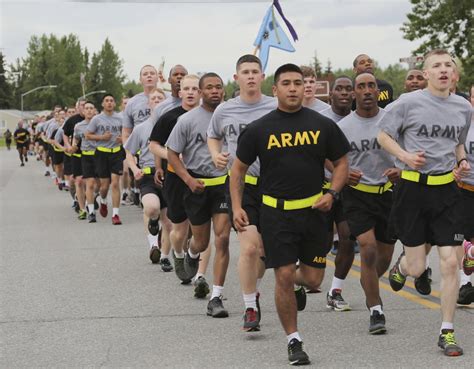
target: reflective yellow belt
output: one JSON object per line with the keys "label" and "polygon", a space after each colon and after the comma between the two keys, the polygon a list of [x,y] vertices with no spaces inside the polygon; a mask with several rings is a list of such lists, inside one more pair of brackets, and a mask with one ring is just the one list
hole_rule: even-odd
{"label": "reflective yellow belt", "polygon": [[71,157],[72,155],[73,154],[67,153],[69,152],[64,152],[65,155]]}
{"label": "reflective yellow belt", "polygon": [[424,174],[414,171],[409,171],[403,170],[401,173],[401,178],[410,181],[428,185],[444,185],[450,183],[454,181],[454,176],[452,172],[440,175],[430,175]]}
{"label": "reflective yellow belt", "polygon": [[92,150],[88,151],[82,151],[82,155],[91,156],[95,154],[95,150]]}
{"label": "reflective yellow belt", "polygon": [[149,175],[153,173],[154,169],[155,168],[149,167],[146,167],[142,168],[143,173],[145,174],[149,174]]}
{"label": "reflective yellow belt", "polygon": [[274,198],[270,196],[266,195],[262,195],[262,201],[265,205],[282,210],[296,210],[300,209],[309,208],[321,197],[323,196],[322,190],[321,192],[308,198],[292,200],[286,200]]}
{"label": "reflective yellow belt", "polygon": [[196,178],[199,180],[203,182],[206,187],[210,186],[214,186],[221,185],[225,184],[227,178],[227,174],[222,176],[211,178]]}
{"label": "reflective yellow belt", "polygon": [[53,150],[56,152],[65,152],[61,149],[60,149],[53,145]]}
{"label": "reflective yellow belt", "polygon": [[383,185],[370,185],[362,184],[360,183],[354,186],[349,186],[359,191],[375,194],[382,194],[392,188],[393,184],[389,181]]}
{"label": "reflective yellow belt", "polygon": [[97,147],[97,150],[102,152],[113,153],[119,152],[121,150],[121,146],[120,146],[113,148]]}
{"label": "reflective yellow belt", "polygon": [[81,153],[75,153],[71,154],[75,157],[81,158],[80,157],[82,156]]}
{"label": "reflective yellow belt", "polygon": [[328,190],[326,189],[330,189],[331,183],[332,182],[324,182],[322,188]]}
{"label": "reflective yellow belt", "polygon": [[[245,174],[245,183],[252,185],[257,185],[259,177],[257,177]],[[229,176],[231,174],[230,170],[229,172]]]}

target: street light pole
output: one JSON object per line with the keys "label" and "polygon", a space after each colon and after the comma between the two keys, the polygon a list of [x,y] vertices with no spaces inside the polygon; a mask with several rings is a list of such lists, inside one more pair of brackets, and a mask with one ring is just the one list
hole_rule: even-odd
{"label": "street light pole", "polygon": [[83,96],[80,97],[83,98],[84,98],[91,95],[96,94],[105,93],[108,91],[104,90],[99,90],[97,91],[93,91],[83,95]]}
{"label": "street light pole", "polygon": [[24,96],[25,96],[31,93],[41,89],[50,88],[55,88],[58,86],[56,85],[47,85],[43,86],[40,86],[26,92],[22,94],[21,95],[21,117],[23,120],[23,110],[24,106],[23,101]]}

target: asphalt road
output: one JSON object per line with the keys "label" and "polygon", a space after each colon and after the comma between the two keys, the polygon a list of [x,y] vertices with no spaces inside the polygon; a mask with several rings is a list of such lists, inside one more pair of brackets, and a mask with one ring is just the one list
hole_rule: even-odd
{"label": "asphalt road", "polygon": [[[257,333],[241,332],[243,304],[239,290],[236,268],[239,248],[234,234],[231,239],[231,260],[224,294],[227,299],[224,303],[231,315],[226,319],[215,319],[205,316],[207,301],[194,299],[192,286],[181,286],[173,273],[164,273],[149,261],[140,208],[130,206],[121,208],[122,226],[112,226],[110,218],[99,218],[96,225],[77,220],[68,194],[57,190],[49,177],[43,177],[43,164],[30,160],[24,168],[20,166],[15,152],[2,149],[0,153],[0,251],[0,312],[1,368],[47,367],[174,368],[287,368],[286,339],[277,317],[273,299],[273,272],[269,270],[262,284],[262,331]],[[387,321],[388,333],[383,336],[369,336],[368,331],[368,314],[359,280],[359,268],[356,261],[343,290],[344,297],[353,307],[352,312],[338,313],[326,310],[325,293],[308,295],[307,309],[299,315],[299,329],[314,368],[472,368],[474,360],[474,308],[458,309],[455,324],[458,341],[464,347],[465,355],[457,358],[444,357],[436,345],[440,323],[438,258],[434,251],[431,257],[434,279],[432,296],[424,299],[408,286],[400,293],[392,292],[386,279],[381,280],[381,290]],[[334,269],[330,260],[322,290],[327,291]]]}

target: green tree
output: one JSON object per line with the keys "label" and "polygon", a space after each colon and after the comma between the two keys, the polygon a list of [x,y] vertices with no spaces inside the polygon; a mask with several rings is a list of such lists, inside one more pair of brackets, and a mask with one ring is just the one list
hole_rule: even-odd
{"label": "green tree", "polygon": [[320,77],[323,73],[322,65],[321,64],[317,56],[317,53],[315,49],[314,56],[311,60],[310,59],[309,66],[310,66],[315,70],[316,76]]}
{"label": "green tree", "polygon": [[123,96],[131,97],[143,91],[143,88],[141,84],[136,82],[137,81],[131,80],[133,81],[128,81],[123,84],[122,95]]}
{"label": "green tree", "polygon": [[8,81],[6,72],[5,67],[5,62],[3,53],[0,52],[0,109],[10,109],[12,106],[12,95],[13,91],[12,87]]}
{"label": "green tree", "polygon": [[410,0],[413,6],[411,13],[407,14],[408,21],[404,23],[401,29],[404,33],[404,37],[410,41],[421,40],[422,44],[412,52],[415,55],[423,54],[432,49],[439,48],[445,48],[459,58],[462,64],[463,72],[460,83],[460,88],[466,90],[474,83],[474,8],[472,0]]}

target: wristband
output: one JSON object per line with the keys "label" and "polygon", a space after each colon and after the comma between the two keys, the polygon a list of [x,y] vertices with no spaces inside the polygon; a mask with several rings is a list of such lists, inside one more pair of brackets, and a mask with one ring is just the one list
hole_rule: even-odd
{"label": "wristband", "polygon": [[457,162],[457,166],[459,167],[461,162],[466,161],[467,163],[467,158],[463,158],[461,159]]}

